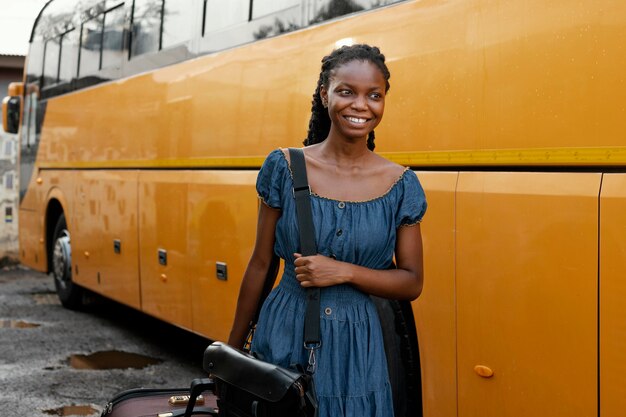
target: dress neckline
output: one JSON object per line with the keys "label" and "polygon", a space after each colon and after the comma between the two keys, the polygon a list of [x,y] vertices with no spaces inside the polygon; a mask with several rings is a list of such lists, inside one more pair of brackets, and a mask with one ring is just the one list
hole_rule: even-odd
{"label": "dress neckline", "polygon": [[[323,196],[318,194],[311,190],[311,196],[315,197],[318,199],[325,200],[333,202],[342,203],[351,203],[355,204],[372,202],[378,200],[382,199],[389,195],[398,184],[400,183],[404,176],[411,169],[405,166],[403,171],[384,193],[378,196],[369,199],[363,200],[341,200]],[[284,162],[287,166],[290,176],[293,182],[293,174],[290,163],[287,159],[285,154],[281,148],[277,149],[280,153]]]}

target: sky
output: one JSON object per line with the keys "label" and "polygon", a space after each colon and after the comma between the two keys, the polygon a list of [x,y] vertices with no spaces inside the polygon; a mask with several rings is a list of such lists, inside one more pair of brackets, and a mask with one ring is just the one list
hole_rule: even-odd
{"label": "sky", "polygon": [[28,43],[33,23],[42,7],[46,4],[47,0],[0,0],[0,54],[9,55],[26,55],[28,48]]}

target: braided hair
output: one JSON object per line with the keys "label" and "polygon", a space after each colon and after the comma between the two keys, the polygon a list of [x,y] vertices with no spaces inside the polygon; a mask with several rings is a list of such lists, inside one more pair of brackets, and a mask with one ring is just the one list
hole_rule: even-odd
{"label": "braided hair", "polygon": [[[307,137],[303,143],[306,147],[324,141],[327,137],[330,131],[331,121],[328,112],[322,102],[320,93],[322,85],[327,89],[332,75],[332,71],[341,66],[355,60],[372,63],[379,68],[384,77],[386,85],[385,91],[388,91],[390,87],[389,81],[390,73],[385,63],[385,56],[380,52],[379,48],[363,44],[357,44],[349,46],[343,46],[322,59],[322,67],[316,89],[313,95],[311,115]],[[375,137],[374,131],[370,131],[367,141],[367,146],[369,150],[373,151],[375,147],[374,141]]]}

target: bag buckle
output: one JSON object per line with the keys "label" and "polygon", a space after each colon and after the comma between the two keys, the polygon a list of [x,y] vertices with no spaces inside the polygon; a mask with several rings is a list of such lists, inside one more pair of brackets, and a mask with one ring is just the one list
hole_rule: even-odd
{"label": "bag buckle", "polygon": [[304,342],[304,348],[309,351],[309,355],[308,364],[306,371],[311,375],[315,374],[316,368],[316,362],[315,351],[321,347],[321,342],[312,343],[308,343]]}
{"label": "bag buckle", "polygon": [[247,353],[251,353],[251,349],[253,337],[256,329],[256,323],[255,323],[251,321],[249,325],[249,330],[246,338],[243,345],[242,350],[243,352]]}
{"label": "bag buckle", "polygon": [[312,194],[310,185],[305,186],[307,187],[297,187],[299,188],[293,187],[292,189],[292,193],[295,200],[296,197],[296,193],[298,193],[304,191],[308,191],[308,195],[310,195]]}

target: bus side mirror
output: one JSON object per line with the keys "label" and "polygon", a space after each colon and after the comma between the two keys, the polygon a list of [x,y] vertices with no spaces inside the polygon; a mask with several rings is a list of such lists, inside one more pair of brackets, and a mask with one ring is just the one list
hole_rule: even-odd
{"label": "bus side mirror", "polygon": [[22,99],[23,89],[23,83],[10,83],[8,90],[8,96],[3,99],[2,106],[2,111],[3,129],[8,133],[18,133],[21,116]]}

